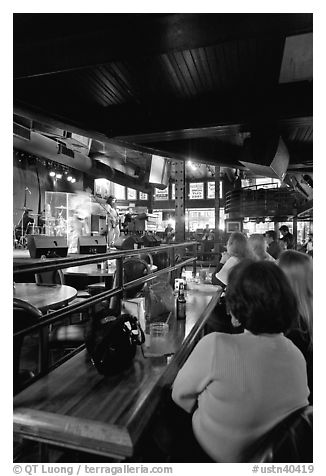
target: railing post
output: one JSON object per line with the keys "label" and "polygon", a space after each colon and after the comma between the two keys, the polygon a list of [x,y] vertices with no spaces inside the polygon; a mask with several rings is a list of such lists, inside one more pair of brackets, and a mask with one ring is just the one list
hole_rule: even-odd
{"label": "railing post", "polygon": [[[193,245],[194,247],[194,257],[195,255],[198,259],[198,243],[197,243]],[[193,277],[197,276],[196,275],[196,265],[197,261],[196,259],[193,263]]]}
{"label": "railing post", "polygon": [[184,162],[180,161],[176,161],[174,164],[175,170],[175,238],[176,242],[185,242],[185,200],[186,194],[185,189],[186,185],[185,178],[185,166]]}
{"label": "railing post", "polygon": [[214,202],[215,210],[215,231],[214,235],[215,239],[214,244],[214,252],[219,252],[220,250],[220,227],[219,229],[220,221],[220,168],[219,166],[215,166],[215,204]]}
{"label": "railing post", "polygon": [[[175,249],[173,248],[172,247],[169,251],[169,265],[172,266],[175,264]],[[172,271],[170,277],[171,275],[171,284],[174,288],[174,281],[176,273],[175,271]]]}
{"label": "railing post", "polygon": [[[123,258],[117,258],[116,260],[115,279],[115,283],[114,287],[115,287],[119,288],[123,286]],[[123,296],[123,291],[112,298],[112,305],[110,305],[110,307],[116,310],[119,316],[120,313],[121,315],[121,303]]]}

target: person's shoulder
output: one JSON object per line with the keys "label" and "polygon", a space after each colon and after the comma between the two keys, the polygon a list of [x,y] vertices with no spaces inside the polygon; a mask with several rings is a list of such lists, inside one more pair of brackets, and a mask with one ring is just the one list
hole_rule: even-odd
{"label": "person's shoulder", "polygon": [[234,256],[230,256],[225,263],[224,267],[225,266],[230,267],[235,265],[239,263],[240,261],[240,259],[238,257]]}
{"label": "person's shoulder", "polygon": [[200,342],[202,346],[208,346],[206,347],[217,346],[219,349],[224,348],[228,348],[232,349],[236,346],[239,339],[243,339],[245,335],[244,333],[240,334],[231,334],[220,332],[212,332],[208,334],[201,339]]}
{"label": "person's shoulder", "polygon": [[233,335],[217,332],[211,332],[200,339],[199,343],[202,348],[207,347],[205,348],[211,347],[217,345],[221,345],[221,343],[226,342],[229,340],[228,338]]}

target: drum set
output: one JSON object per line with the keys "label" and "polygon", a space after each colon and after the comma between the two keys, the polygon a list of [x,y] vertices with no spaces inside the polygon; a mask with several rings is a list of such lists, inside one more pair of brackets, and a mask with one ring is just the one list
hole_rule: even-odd
{"label": "drum set", "polygon": [[35,235],[44,234],[52,236],[63,236],[67,235],[67,219],[64,218],[63,213],[67,208],[63,206],[54,207],[59,210],[57,218],[50,216],[45,216],[39,213],[28,213],[34,210],[24,206],[23,208],[19,208],[18,210],[22,211],[21,219],[19,220],[18,224],[14,226],[13,230],[14,248],[26,248],[27,246],[29,235]]}
{"label": "drum set", "polygon": [[14,247],[25,248],[27,245],[27,235],[33,235],[41,233],[41,226],[37,226],[37,217],[42,214],[29,214],[30,211],[34,211],[32,209],[25,207],[18,209],[18,210],[22,211],[22,215],[20,220],[18,224],[14,228],[13,234],[14,240]]}

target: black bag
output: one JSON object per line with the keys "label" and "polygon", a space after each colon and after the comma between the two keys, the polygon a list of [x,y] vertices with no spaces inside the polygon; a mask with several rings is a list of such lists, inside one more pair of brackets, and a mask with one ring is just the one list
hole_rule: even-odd
{"label": "black bag", "polygon": [[143,332],[139,325],[137,318],[128,314],[117,316],[109,316],[94,320],[92,322],[86,338],[86,347],[93,363],[99,373],[107,376],[114,375],[127,369],[131,365],[136,352],[136,346],[144,343],[145,337]]}

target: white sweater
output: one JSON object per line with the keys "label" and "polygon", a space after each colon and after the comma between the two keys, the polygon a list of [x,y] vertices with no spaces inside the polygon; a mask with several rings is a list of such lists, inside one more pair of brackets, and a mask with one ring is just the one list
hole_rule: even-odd
{"label": "white sweater", "polygon": [[304,357],[294,344],[282,334],[267,334],[256,336],[245,330],[245,333],[234,335],[219,333],[212,333],[201,339],[178,374],[174,382],[172,396],[173,400],[187,412],[191,412],[198,401],[198,406],[193,415],[193,429],[197,440],[212,459],[219,462],[241,462],[242,452],[253,442],[292,412],[308,404],[309,389],[307,385],[306,366]]}

